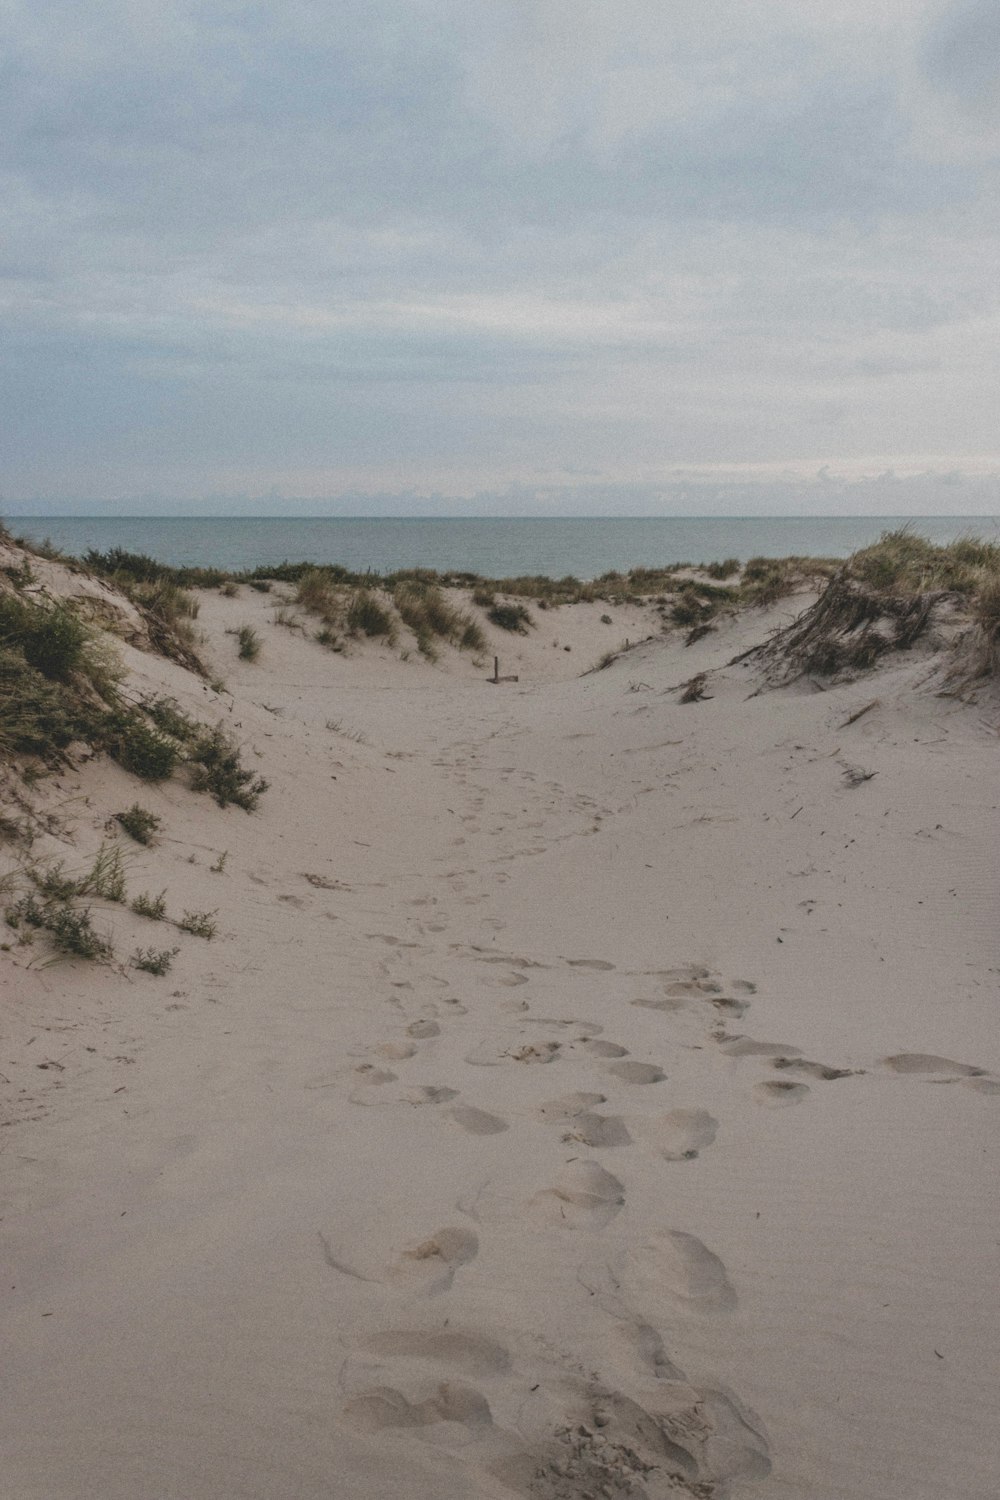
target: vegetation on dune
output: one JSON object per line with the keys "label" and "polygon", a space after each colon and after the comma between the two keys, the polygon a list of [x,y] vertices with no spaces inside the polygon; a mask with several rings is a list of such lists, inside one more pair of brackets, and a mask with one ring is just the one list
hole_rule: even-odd
{"label": "vegetation on dune", "polygon": [[128,809],[115,814],[115,818],[129,836],[142,845],[149,845],[152,841],[153,836],[161,827],[161,818],[135,803]]}
{"label": "vegetation on dune", "polygon": [[836,570],[816,603],[751,654],[763,660],[773,682],[787,682],[805,674],[832,677],[870,670],[885,654],[908,649],[922,639],[936,620],[949,615],[958,632],[951,676],[970,680],[1000,671],[1000,546],[970,536],[939,547],[907,527],[884,533],[878,542],[855,553]]}
{"label": "vegetation on dune", "polygon": [[246,624],[238,628],[237,632],[238,654],[239,658],[248,661],[256,661],[260,654],[262,643],[260,636],[251,625]]}

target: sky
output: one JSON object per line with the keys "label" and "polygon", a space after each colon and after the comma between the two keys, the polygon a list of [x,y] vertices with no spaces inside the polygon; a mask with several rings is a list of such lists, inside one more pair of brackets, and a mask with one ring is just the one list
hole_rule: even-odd
{"label": "sky", "polygon": [[999,513],[1000,7],[988,0],[601,0],[0,0],[0,513],[386,514]]}

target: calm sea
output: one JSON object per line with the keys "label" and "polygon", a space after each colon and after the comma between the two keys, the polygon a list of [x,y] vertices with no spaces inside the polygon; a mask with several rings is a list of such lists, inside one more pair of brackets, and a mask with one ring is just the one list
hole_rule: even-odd
{"label": "calm sea", "polygon": [[[13,533],[38,541],[46,538],[71,555],[114,547],[144,553],[171,565],[202,565],[238,570],[289,560],[342,564],[351,570],[385,572],[411,567],[469,571],[493,577],[538,574],[592,578],[606,571],[680,562],[706,562],[732,557],[799,555],[845,556],[877,539],[882,531],[906,524],[902,517],[782,517],[760,518],[668,517],[645,518],[249,518],[51,517],[8,517],[7,525]],[[913,517],[913,527],[933,542],[945,542],[970,533],[1000,541],[996,517]]]}

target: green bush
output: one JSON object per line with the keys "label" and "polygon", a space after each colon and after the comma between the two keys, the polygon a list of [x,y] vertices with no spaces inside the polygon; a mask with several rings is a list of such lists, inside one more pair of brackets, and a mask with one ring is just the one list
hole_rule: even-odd
{"label": "green bush", "polygon": [[262,644],[260,637],[251,625],[243,625],[237,630],[238,654],[241,660],[255,661],[259,657]]}
{"label": "green bush", "polygon": [[164,920],[166,912],[165,891],[154,897],[147,893],[143,893],[132,900],[131,909],[134,913],[155,921]]}
{"label": "green bush", "polygon": [[128,810],[114,814],[115,818],[129,836],[142,845],[149,845],[152,841],[152,837],[161,827],[161,819],[135,802]]}
{"label": "green bush", "polygon": [[527,628],[533,624],[528,610],[522,604],[496,603],[487,612],[487,618],[497,627],[507,631],[527,634]]}
{"label": "green bush", "polygon": [[3,593],[0,597],[0,642],[8,649],[14,648],[20,651],[28,665],[50,680],[64,681],[85,664],[87,647],[91,639],[90,632],[66,605],[44,606]]}
{"label": "green bush", "polygon": [[125,770],[141,779],[153,782],[169,779],[180,760],[180,751],[176,742],[153,728],[135,711],[127,711],[114,716],[109,725],[107,737],[108,750]]}
{"label": "green bush", "polygon": [[178,948],[159,950],[151,948],[142,949],[137,947],[130,961],[132,966],[137,969],[158,976],[164,976],[169,970],[173,960],[179,950]]}
{"label": "green bush", "polygon": [[391,643],[395,636],[395,625],[391,615],[367,589],[359,589],[353,594],[348,608],[346,620],[348,630],[353,634],[362,633],[369,637],[386,637]]}
{"label": "green bush", "polygon": [[189,751],[189,758],[192,768],[191,785],[194,790],[209,792],[221,808],[232,803],[248,811],[255,808],[268,783],[241,764],[239,745],[219,726],[205,731]]}
{"label": "green bush", "polygon": [[217,933],[217,924],[214,920],[216,913],[212,911],[199,912],[195,911],[185,911],[181,919],[176,924],[179,929],[209,940]]}

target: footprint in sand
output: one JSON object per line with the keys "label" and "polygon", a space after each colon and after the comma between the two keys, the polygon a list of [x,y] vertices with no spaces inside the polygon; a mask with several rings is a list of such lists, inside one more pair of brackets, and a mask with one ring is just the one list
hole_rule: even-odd
{"label": "footprint in sand", "polygon": [[772,1066],[776,1069],[788,1071],[825,1081],[831,1081],[856,1075],[859,1070],[837,1068],[800,1058],[781,1056],[773,1059]]}
{"label": "footprint in sand", "polygon": [[926,1074],[949,1075],[956,1078],[980,1078],[986,1073],[985,1069],[932,1054],[916,1053],[903,1053],[882,1058],[882,1065],[897,1073],[904,1074]]}
{"label": "footprint in sand", "polygon": [[753,1095],[757,1101],[770,1107],[777,1107],[800,1103],[807,1097],[810,1091],[807,1085],[786,1080],[779,1081],[767,1081],[756,1084],[753,1089]]}
{"label": "footprint in sand", "polygon": [[675,1303],[695,1312],[712,1313],[730,1310],[736,1305],[736,1296],[722,1261],[695,1236],[682,1231],[664,1230],[650,1237],[643,1243],[626,1253],[623,1270],[627,1281],[642,1295],[666,1293]]}
{"label": "footprint in sand", "polygon": [[381,1069],[370,1063],[364,1063],[359,1065],[353,1070],[360,1080],[369,1085],[380,1085],[390,1083],[397,1080],[398,1075],[386,1069]]}
{"label": "footprint in sand", "polygon": [[774,1057],[789,1059],[797,1058],[801,1055],[799,1049],[784,1044],[756,1041],[746,1036],[724,1036],[719,1039],[720,1050],[728,1056],[738,1058],[751,1056]]}
{"label": "footprint in sand", "polygon": [[456,1272],[477,1256],[479,1246],[478,1237],[473,1231],[462,1228],[446,1227],[436,1231],[428,1238],[404,1250],[386,1276],[387,1281],[417,1295],[432,1297],[447,1291],[452,1285]]}
{"label": "footprint in sand", "polygon": [[478,1390],[461,1382],[442,1382],[431,1397],[412,1402],[398,1389],[386,1386],[379,1387],[351,1398],[344,1407],[344,1415],[363,1431],[373,1432],[388,1428],[419,1427],[439,1423],[457,1423],[466,1428],[492,1427],[492,1415],[487,1401]]}
{"label": "footprint in sand", "polygon": [[648,1085],[663,1081],[667,1076],[661,1067],[654,1065],[630,1060],[609,1064],[607,1071],[623,1082],[632,1085]]}
{"label": "footprint in sand", "polygon": [[377,1055],[391,1061],[402,1061],[412,1058],[417,1052],[416,1046],[411,1043],[397,1042],[384,1042],[376,1045],[373,1050]]}
{"label": "footprint in sand", "polygon": [[599,1093],[583,1092],[573,1092],[545,1102],[537,1109],[538,1117],[546,1123],[557,1123],[572,1119],[606,1102],[607,1096]]}
{"label": "footprint in sand", "polygon": [[376,1092],[368,1087],[358,1089],[349,1094],[349,1102],[367,1107],[384,1106],[406,1106],[435,1105],[446,1103],[458,1097],[458,1090],[442,1085],[416,1085],[402,1087],[398,1089],[387,1089]]}
{"label": "footprint in sand", "polygon": [[595,1148],[607,1148],[627,1146],[633,1142],[622,1116],[606,1115],[585,1111],[576,1115],[568,1125],[561,1137],[562,1141],[567,1143],[576,1141]]}
{"label": "footprint in sand", "polygon": [[586,1042],[586,1049],[595,1056],[617,1059],[628,1055],[628,1049],[618,1044],[603,1040],[593,1040]]}
{"label": "footprint in sand", "polygon": [[508,1373],[511,1365],[510,1354],[504,1345],[482,1335],[450,1330],[415,1330],[384,1331],[364,1339],[362,1348],[381,1358],[426,1362],[432,1364],[450,1366],[463,1374],[479,1378]]}
{"label": "footprint in sand", "polygon": [[506,1043],[488,1042],[481,1043],[466,1055],[465,1061],[471,1065],[492,1067],[508,1063],[520,1063],[526,1065],[551,1063],[556,1060],[561,1050],[561,1044],[553,1041],[526,1042],[521,1038],[515,1038]]}
{"label": "footprint in sand", "polygon": [[625,1200],[623,1183],[593,1161],[575,1161],[567,1164],[560,1172],[552,1187],[539,1192],[530,1201],[529,1208],[545,1223],[577,1229],[601,1229],[618,1214]]}
{"label": "footprint in sand", "polygon": [[636,1364],[641,1370],[657,1379],[672,1381],[684,1379],[682,1372],[668,1359],[661,1335],[650,1325],[644,1322],[627,1320],[615,1325],[611,1332],[611,1346],[614,1351],[624,1355],[628,1362]]}
{"label": "footprint in sand", "polygon": [[642,1136],[665,1160],[675,1162],[695,1159],[700,1151],[714,1142],[718,1127],[718,1121],[706,1110],[677,1108],[642,1124]]}
{"label": "footprint in sand", "polygon": [[565,961],[569,967],[600,972],[606,972],[613,971],[616,967],[613,963],[597,959],[566,959]]}
{"label": "footprint in sand", "polygon": [[440,1027],[436,1021],[424,1019],[416,1021],[407,1026],[407,1035],[417,1039],[426,1039],[435,1037],[440,1034]]}
{"label": "footprint in sand", "polygon": [[479,1135],[489,1135],[505,1132],[509,1127],[508,1122],[496,1115],[467,1104],[457,1104],[449,1112],[449,1117],[470,1134]]}

